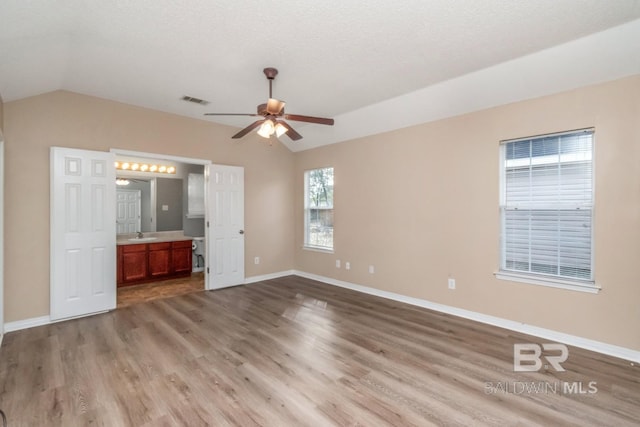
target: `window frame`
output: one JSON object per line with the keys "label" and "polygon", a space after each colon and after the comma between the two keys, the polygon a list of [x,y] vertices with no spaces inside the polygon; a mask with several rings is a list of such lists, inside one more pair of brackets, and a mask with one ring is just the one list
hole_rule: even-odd
{"label": "window frame", "polygon": [[[593,293],[598,293],[602,288],[595,283],[595,235],[594,231],[595,207],[595,128],[585,128],[574,130],[499,141],[500,164],[499,210],[500,224],[499,249],[499,269],[493,274],[499,279],[563,289]],[[591,188],[590,221],[591,221],[589,242],[590,246],[590,279],[582,279],[558,275],[512,270],[506,268],[506,249],[505,234],[507,203],[506,198],[507,190],[506,171],[506,148],[508,144],[520,141],[540,139],[582,133],[591,133]],[[571,211],[566,208],[562,211]]]}
{"label": "window frame", "polygon": [[[335,168],[332,166],[325,166],[306,170],[304,172],[304,199],[303,204],[304,226],[303,235],[304,233],[303,249],[319,252],[330,253],[334,253],[335,243],[333,232],[334,232],[334,228],[332,225],[332,236],[331,247],[311,244],[309,243],[310,227],[310,214],[311,208],[309,205],[309,179],[310,173],[318,170],[331,169],[332,178],[335,183]],[[332,203],[330,208],[333,212],[335,202],[334,187],[332,187]]]}

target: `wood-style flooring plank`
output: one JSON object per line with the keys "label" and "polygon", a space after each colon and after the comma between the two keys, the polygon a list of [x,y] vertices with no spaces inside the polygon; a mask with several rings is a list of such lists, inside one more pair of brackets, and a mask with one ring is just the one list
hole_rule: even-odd
{"label": "wood-style flooring plank", "polygon": [[[120,308],[112,312],[6,334],[0,353],[0,407],[7,414],[10,426],[309,426],[329,426],[530,425],[633,426],[640,421],[640,368],[623,360],[571,347],[568,360],[562,364],[567,371],[513,372],[513,344],[523,342],[542,343],[546,340],[293,276],[248,285],[206,292],[186,281],[174,297],[166,285],[154,296],[143,296],[143,288],[133,289],[122,297]],[[562,383],[580,384],[585,391],[590,381],[597,385],[597,393],[562,393]]]}

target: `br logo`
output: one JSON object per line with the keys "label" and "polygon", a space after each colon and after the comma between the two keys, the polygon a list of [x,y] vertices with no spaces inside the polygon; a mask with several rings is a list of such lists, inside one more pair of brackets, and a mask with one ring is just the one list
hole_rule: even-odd
{"label": "br logo", "polygon": [[[542,357],[557,371],[562,373],[566,370],[560,365],[568,359],[568,350],[567,345],[555,343],[545,343],[541,345],[533,343],[520,343],[514,345],[514,372],[534,372],[539,371],[542,367]],[[542,355],[543,349],[545,352],[544,356]],[[550,352],[553,354],[548,354]]]}

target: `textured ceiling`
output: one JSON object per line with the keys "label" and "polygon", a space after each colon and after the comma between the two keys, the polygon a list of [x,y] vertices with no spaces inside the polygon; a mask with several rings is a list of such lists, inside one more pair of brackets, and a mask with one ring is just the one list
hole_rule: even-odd
{"label": "textured ceiling", "polygon": [[[451,80],[579,39],[640,18],[640,0],[547,0],[525,1],[499,0],[377,0],[359,1],[327,0],[320,2],[292,0],[267,1],[157,0],[1,0],[0,5],[0,93],[6,102],[58,89],[63,89],[187,116],[243,127],[253,118],[203,118],[203,112],[251,112],[268,97],[268,85],[261,70],[269,65],[281,70],[274,84],[274,97],[287,101],[287,112],[337,118],[334,128],[319,130],[317,125],[292,124],[305,138],[297,143],[285,143],[296,150],[364,135],[367,120],[359,117],[374,107],[382,116],[385,102],[391,102],[396,113],[413,105],[410,97]],[[374,126],[377,132],[455,113],[459,110],[417,117],[408,121],[399,116],[392,126]],[[206,107],[179,100],[184,94],[211,101]],[[632,73],[637,61],[632,58],[627,71]],[[630,33],[620,33],[620,38],[635,34],[636,24]],[[631,41],[631,49],[636,49],[637,41]]]}

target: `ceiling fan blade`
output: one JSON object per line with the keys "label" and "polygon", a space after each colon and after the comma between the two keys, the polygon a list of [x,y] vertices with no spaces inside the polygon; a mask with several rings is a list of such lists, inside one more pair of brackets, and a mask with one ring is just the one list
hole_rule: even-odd
{"label": "ceiling fan blade", "polygon": [[205,116],[259,116],[259,114],[251,113],[204,113]]}
{"label": "ceiling fan blade", "polygon": [[287,114],[283,114],[283,118],[290,120],[297,121],[313,123],[317,124],[330,125],[334,125],[334,119],[308,116],[301,115]]}
{"label": "ceiling fan blade", "polygon": [[301,135],[297,132],[287,123],[279,119],[278,123],[282,124],[287,130],[286,135],[291,139],[295,141],[302,139],[302,135]]}
{"label": "ceiling fan blade", "polygon": [[265,120],[259,120],[255,122],[246,127],[236,134],[232,136],[232,139],[237,139],[241,138],[250,132],[254,129],[260,126],[264,121]]}
{"label": "ceiling fan blade", "polygon": [[285,104],[285,102],[273,98],[269,98],[266,108],[268,114],[277,115],[281,113],[284,108]]}

